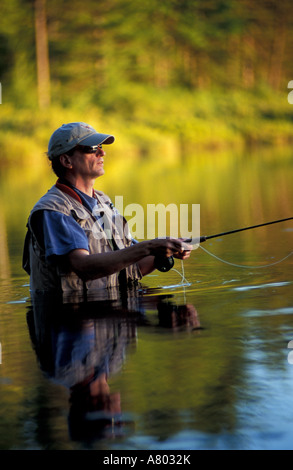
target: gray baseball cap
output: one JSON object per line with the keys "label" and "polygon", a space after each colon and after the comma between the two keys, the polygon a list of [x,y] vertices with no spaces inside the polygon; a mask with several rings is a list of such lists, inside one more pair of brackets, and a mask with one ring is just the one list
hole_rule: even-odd
{"label": "gray baseball cap", "polygon": [[72,123],[64,124],[56,130],[54,132],[49,140],[48,151],[48,156],[50,160],[67,152],[78,145],[91,146],[102,144],[112,144],[115,139],[113,135],[99,133],[91,126],[83,122],[76,122]]}

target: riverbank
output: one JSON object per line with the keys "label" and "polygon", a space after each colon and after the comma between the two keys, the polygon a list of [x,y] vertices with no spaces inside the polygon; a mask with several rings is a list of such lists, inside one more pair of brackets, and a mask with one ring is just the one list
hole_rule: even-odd
{"label": "riverbank", "polygon": [[46,151],[48,139],[52,132],[64,122],[77,121],[88,122],[101,131],[113,133],[116,137],[116,141],[110,153],[117,159],[123,159],[144,160],[159,156],[167,162],[178,158],[189,159],[199,152],[208,150],[219,151],[244,148],[248,146],[265,145],[289,145],[293,139],[293,107],[287,102],[288,89],[278,95],[270,90],[247,91],[199,90],[192,92],[181,90],[149,90],[138,86],[133,88],[131,95],[117,97],[110,106],[102,108],[80,104],[73,108],[63,108],[54,105],[44,111],[32,108],[23,108],[4,102],[0,108],[0,167],[26,165],[29,158],[30,164],[39,165],[41,161],[40,156]]}

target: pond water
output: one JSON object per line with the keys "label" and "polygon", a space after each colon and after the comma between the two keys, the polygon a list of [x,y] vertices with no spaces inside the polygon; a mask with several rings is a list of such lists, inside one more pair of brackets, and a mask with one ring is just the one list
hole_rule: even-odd
{"label": "pond water", "polygon": [[[33,310],[29,289],[29,279],[21,267],[22,248],[27,216],[33,204],[55,181],[48,169],[33,173],[25,168],[20,176],[16,170],[1,175],[0,266],[1,283],[0,338],[0,449],[63,449],[132,450],[263,449],[293,449],[293,360],[289,343],[293,338],[292,240],[293,221],[286,222],[209,240],[202,244],[183,265],[177,261],[174,269],[167,273],[156,272],[144,278],[142,287],[127,293],[112,292],[110,297],[90,300],[82,304],[58,304],[52,299],[36,299]],[[248,151],[238,155],[199,155],[195,158],[165,165],[145,162],[120,165],[116,172],[114,162],[109,164],[101,186],[111,197],[123,194],[127,203],[200,204],[202,236],[293,216],[293,165],[290,151],[278,150]]]}

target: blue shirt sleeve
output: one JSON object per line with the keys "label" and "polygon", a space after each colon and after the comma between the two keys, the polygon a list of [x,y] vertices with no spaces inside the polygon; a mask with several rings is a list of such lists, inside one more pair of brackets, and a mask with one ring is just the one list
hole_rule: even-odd
{"label": "blue shirt sleeve", "polygon": [[59,256],[65,255],[75,249],[82,249],[89,250],[88,241],[85,233],[78,223],[71,217],[55,211],[45,210],[43,212],[43,230],[45,254],[46,258],[54,255]]}

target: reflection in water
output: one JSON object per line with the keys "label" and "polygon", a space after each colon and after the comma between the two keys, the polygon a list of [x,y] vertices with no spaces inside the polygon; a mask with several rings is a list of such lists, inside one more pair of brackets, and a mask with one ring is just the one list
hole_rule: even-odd
{"label": "reflection in water", "polygon": [[157,310],[160,326],[177,330],[181,328],[200,329],[197,313],[193,305],[174,305],[171,296],[152,296],[144,298],[134,291],[120,293],[118,288],[105,291],[101,301],[101,290],[98,294],[98,301],[91,297],[91,301],[77,303],[73,302],[62,303],[59,298],[55,298],[50,294],[36,294],[32,299],[32,307],[28,310],[27,320],[31,338],[41,369],[49,379],[69,390],[70,396],[69,400],[70,406],[68,421],[70,439],[90,443],[101,438],[114,438],[123,435],[133,429],[133,422],[122,415],[119,391],[111,392],[108,380],[120,372],[124,363],[128,346],[137,342],[137,326],[148,324],[144,309],[151,308]]}
{"label": "reflection in water", "polygon": [[10,275],[10,271],[9,256],[7,238],[6,222],[3,210],[0,210],[0,279],[9,279]]}
{"label": "reflection in water", "polygon": [[177,306],[171,302],[162,302],[157,304],[159,320],[159,325],[165,327],[171,328],[176,331],[182,328],[186,328],[194,330],[197,329],[201,329],[197,311],[194,306],[190,304],[182,305]]}
{"label": "reflection in water", "polygon": [[[27,214],[38,196],[55,182],[43,177],[32,183],[18,170],[17,174],[4,174],[0,186],[0,201],[4,216],[0,229],[4,246],[1,288],[0,340],[2,347],[2,363],[0,369],[0,439],[2,448],[76,449],[83,445],[78,441],[68,441],[67,417],[68,413],[67,386],[59,373],[60,386],[55,387],[56,353],[60,350],[63,329],[73,336],[71,352],[76,350],[74,337],[87,337],[81,328],[87,321],[95,334],[109,325],[116,334],[108,339],[115,351],[123,337],[119,332],[128,330],[124,351],[121,342],[120,350],[126,365],[121,372],[112,368],[113,380],[108,380],[109,394],[121,393],[120,426],[114,429],[115,435],[132,430],[131,419],[135,421],[136,431],[123,441],[123,447],[179,449],[261,449],[292,448],[293,397],[292,392],[293,367],[288,361],[288,344],[293,338],[292,257],[268,269],[242,269],[222,263],[201,250],[195,250],[184,267],[190,286],[173,289],[181,280],[175,270],[146,278],[149,291],[141,298],[137,292],[124,298],[88,299],[87,304],[78,305],[70,299],[68,306],[54,307],[47,319],[38,311],[32,334],[42,369],[51,380],[46,380],[40,375],[28,341],[27,326],[23,316],[28,290],[28,279],[20,267]],[[286,151],[258,149],[240,156],[215,154],[188,156],[184,165],[177,164],[167,169],[162,163],[124,162],[120,172],[108,170],[112,177],[104,181],[101,189],[114,197],[123,193],[125,205],[135,202],[145,207],[150,203],[201,204],[202,235],[210,234],[277,219],[292,215],[293,186],[292,148]],[[292,251],[292,222],[214,240],[203,246],[211,253],[234,264],[251,266],[270,264],[281,259]],[[194,303],[199,312],[204,331],[192,331],[198,323],[197,315],[189,317]],[[97,422],[93,421],[87,439],[94,439]],[[99,343],[93,347],[95,361],[100,356]],[[107,448],[117,448],[117,441],[107,440]],[[113,432],[110,424],[99,435]],[[80,439],[86,439],[86,427],[80,431]],[[102,439],[95,445],[102,448],[106,445]],[[131,344],[138,345],[133,356]],[[73,363],[69,355],[68,366]],[[30,311],[29,320],[34,319]]]}

